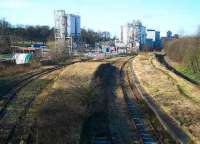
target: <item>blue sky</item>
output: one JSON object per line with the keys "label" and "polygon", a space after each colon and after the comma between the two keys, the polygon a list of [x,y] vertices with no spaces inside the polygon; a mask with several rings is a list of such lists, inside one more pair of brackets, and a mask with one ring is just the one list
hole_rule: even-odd
{"label": "blue sky", "polygon": [[164,34],[167,30],[171,30],[175,33],[185,34],[186,35],[190,34],[194,34],[197,27],[200,23],[200,9],[199,11],[200,1],[198,0],[0,0],[0,18],[4,18],[13,24],[43,25],[53,26],[54,22],[53,11],[57,9],[65,9],[69,13],[73,13],[81,15],[81,27],[90,28],[97,31],[99,30],[104,31],[104,30],[109,31],[114,35],[119,35],[120,30],[120,26],[135,19],[140,19],[147,28],[151,28],[162,31],[160,32]]}

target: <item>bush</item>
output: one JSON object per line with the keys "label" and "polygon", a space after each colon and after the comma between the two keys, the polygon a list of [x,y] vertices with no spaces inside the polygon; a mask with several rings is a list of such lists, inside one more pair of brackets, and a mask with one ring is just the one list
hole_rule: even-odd
{"label": "bush", "polygon": [[192,72],[195,73],[199,73],[200,71],[200,46],[199,44],[200,42],[198,37],[185,37],[183,38],[170,41],[167,41],[165,44],[165,51],[168,57],[174,61],[179,63],[188,69]]}

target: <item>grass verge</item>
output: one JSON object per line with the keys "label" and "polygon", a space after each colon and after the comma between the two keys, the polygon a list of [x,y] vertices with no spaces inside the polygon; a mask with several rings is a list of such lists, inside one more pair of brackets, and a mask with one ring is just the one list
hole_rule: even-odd
{"label": "grass verge", "polygon": [[199,96],[200,91],[198,87],[184,80],[166,69],[160,64],[156,61],[155,57],[151,54],[147,53],[148,54],[142,54],[137,57],[133,62],[134,68],[135,68],[135,72],[140,81],[142,85],[147,91],[161,107],[167,114],[175,120],[196,143],[200,143],[200,109],[199,105],[200,101],[200,94]]}

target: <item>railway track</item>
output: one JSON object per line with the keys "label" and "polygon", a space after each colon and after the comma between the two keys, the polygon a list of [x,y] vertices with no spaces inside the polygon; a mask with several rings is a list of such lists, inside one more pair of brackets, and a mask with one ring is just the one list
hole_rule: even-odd
{"label": "railway track", "polygon": [[[128,84],[126,84],[125,80],[127,76],[127,72],[126,68],[125,68],[130,59],[133,59],[131,58],[130,58],[122,65],[120,71],[121,83],[122,91],[123,89],[124,98],[126,102],[127,106],[127,108],[131,117],[132,121],[134,124],[136,128],[142,142],[142,143],[147,144],[154,144],[158,143],[155,139],[151,132],[147,129],[141,114],[140,109],[140,108],[137,102],[139,101],[139,97],[138,96],[134,94],[131,95],[128,89],[131,87],[130,83]],[[131,79],[127,80],[130,81],[130,80]]]}
{"label": "railway track", "polygon": [[[125,144],[127,143],[140,144],[142,143],[138,137],[138,135],[134,135],[135,133],[135,128],[132,127],[132,124],[129,123],[130,121],[127,110],[125,101],[124,101],[123,97],[118,97],[116,94],[116,87],[120,87],[119,78],[120,78],[119,74],[119,70],[124,61],[128,59],[124,57],[120,58],[114,62],[106,64],[107,65],[101,65],[99,69],[97,71],[97,82],[94,83],[96,83],[100,82],[100,86],[99,84],[95,89],[96,92],[99,87],[101,93],[98,97],[98,102],[93,104],[95,106],[91,106],[92,110],[90,118],[88,119],[86,124],[84,124],[85,129],[83,128],[85,130],[81,133],[83,133],[85,138],[81,140],[81,144]],[[122,96],[123,94],[121,93],[118,95]]]}
{"label": "railway track", "polygon": [[[128,111],[131,118],[131,121],[137,131],[137,135],[139,137],[135,139],[134,143],[154,144],[155,143],[163,143],[164,139],[162,137],[162,133],[156,125],[150,119],[147,126],[146,119],[144,122],[144,115],[149,115],[149,110],[144,114],[140,106],[141,102],[144,98],[139,95],[142,94],[135,90],[137,89],[134,84],[139,82],[135,81],[132,82],[132,77],[129,75],[133,73],[129,62],[132,58],[119,62],[117,67],[115,63],[114,66],[121,70],[119,74],[120,81]],[[115,102],[115,97],[113,92],[113,88],[106,88],[105,91],[106,96],[104,102],[102,106],[106,108],[103,109],[103,113],[106,116],[98,116],[102,113],[96,113],[98,114],[92,118],[96,121],[93,130],[93,134],[91,135],[90,142],[92,144],[121,144],[123,140],[123,136],[121,136],[120,129],[123,129],[124,126],[121,121],[113,121],[113,116],[112,118],[111,113],[119,113],[119,106]],[[10,103],[16,96],[16,92],[23,88],[27,84],[32,81],[42,76],[59,69],[63,67],[57,67],[53,69],[50,69],[47,71],[34,76],[31,78],[23,81],[13,90],[8,94],[8,100],[4,103],[4,107],[1,108],[0,115],[0,144],[2,135],[5,143],[16,143],[15,137],[19,131],[16,131],[20,126],[23,122],[24,118],[27,114],[29,110],[37,95],[35,95],[29,99],[17,117],[17,120],[11,123],[6,126],[2,124],[2,120],[7,112],[7,108]],[[112,73],[114,67],[108,66],[109,70],[110,68]],[[103,87],[108,81],[103,81]],[[29,143],[31,143],[31,138],[32,137],[28,138]],[[96,122],[97,122],[100,126],[96,126]],[[170,144],[175,142],[169,141]],[[105,80],[104,75],[102,80]],[[156,118],[158,117],[156,114]],[[127,81],[128,83],[124,82]]]}
{"label": "railway track", "polygon": [[[133,83],[134,83],[137,89],[140,94],[141,97],[145,102],[154,114],[156,118],[165,130],[170,136],[173,141],[173,143],[180,143],[182,144],[193,143],[190,137],[176,124],[172,118],[167,115],[157,103],[153,100],[142,86],[141,86],[139,81],[136,76],[134,71],[133,70],[134,68],[132,64],[130,64],[130,68],[131,70]],[[156,130],[156,128],[154,125],[156,131],[160,132],[158,131],[160,130]],[[159,135],[159,133],[158,132],[158,137]],[[162,143],[162,138],[161,141]],[[171,141],[170,143],[172,143]]]}
{"label": "railway track", "polygon": [[[16,131],[16,129],[20,126],[23,121],[24,116],[25,117],[36,98],[38,96],[36,95],[32,96],[32,97],[24,99],[26,100],[25,105],[22,106],[19,111],[13,111],[12,109],[10,113],[10,110],[8,108],[9,106],[16,97],[16,93],[18,92],[28,84],[33,81],[39,78],[52,72],[63,68],[68,65],[70,65],[81,61],[77,61],[69,64],[60,66],[56,66],[52,68],[49,68],[43,71],[32,74],[30,77],[23,79],[17,84],[16,85],[9,93],[5,95],[1,101],[0,114],[0,143],[19,143],[19,141],[12,141],[15,136],[18,135]],[[12,115],[16,117],[15,120],[11,119],[9,115]],[[7,120],[8,118],[8,122]]]}
{"label": "railway track", "polygon": [[142,96],[136,84],[138,84],[138,81],[136,81],[133,75],[134,73],[131,61],[129,61],[127,65],[127,70],[126,72],[127,80],[129,84],[134,97],[135,97],[136,103],[141,106],[142,111],[142,115],[143,119],[145,119],[147,127],[149,127],[151,132],[155,138],[158,143],[176,143],[175,141],[165,129],[164,127],[157,117],[155,114],[145,101]]}
{"label": "railway track", "polygon": [[27,78],[24,79],[18,82],[19,83],[15,85],[14,88],[9,91],[8,94],[5,95],[1,97],[2,99],[1,98],[0,114],[0,120],[2,119],[6,112],[6,108],[7,108],[9,104],[13,99],[16,95],[16,92],[23,88],[25,86],[32,81],[42,76],[43,75],[47,74],[51,72],[59,69],[61,67],[57,67],[49,69],[48,69],[41,72],[39,72],[35,73]]}
{"label": "railway track", "polygon": [[[134,128],[134,132],[136,129],[136,135],[132,135],[133,139],[132,139],[131,143],[140,144],[153,144],[162,143],[156,135],[158,132],[154,125],[149,122],[148,124],[149,124],[151,128],[147,127],[147,125],[144,121],[143,113],[141,113],[141,109],[139,105],[140,105],[141,97],[140,98],[133,89],[134,89],[132,84],[131,86],[131,80],[128,73],[127,69],[127,65],[132,58],[129,58],[131,59],[120,61],[115,61],[114,66],[120,70],[119,74],[120,82],[122,89],[126,106],[128,110],[129,111],[123,111],[124,115],[129,115],[131,118],[131,124]],[[124,126],[119,122],[115,121],[115,124],[112,124],[113,118],[109,116],[113,113],[117,113],[121,114],[119,105],[116,103],[114,97],[113,99],[114,93],[112,97],[110,93],[109,97],[105,103],[107,103],[106,108],[108,112],[109,113],[104,116],[106,118],[106,122],[105,122],[107,126],[105,130],[105,127],[104,129],[100,127],[94,132],[92,133],[101,133],[101,135],[97,136],[94,135],[90,140],[91,144],[119,144],[124,143],[122,134],[119,130]],[[130,82],[127,84],[125,83],[126,79]],[[133,93],[130,92],[130,88],[131,89]]]}
{"label": "railway track", "polygon": [[[4,103],[3,107],[1,108],[0,123],[1,130],[0,131],[0,139],[2,139],[5,143],[9,143],[16,134],[16,129],[23,121],[24,116],[26,115],[29,109],[37,96],[37,95],[32,96],[34,97],[27,98],[25,99],[26,101],[24,106],[22,106],[21,110],[17,111],[13,111],[11,108],[11,111],[7,109],[12,102],[15,98],[16,97],[16,93],[24,87],[29,83],[39,78],[40,77],[50,73],[63,67],[55,67],[57,68],[53,68],[40,73],[21,83],[13,90],[6,96],[9,96]],[[16,116],[16,120],[11,120],[12,116]],[[7,120],[8,118],[8,122]]]}

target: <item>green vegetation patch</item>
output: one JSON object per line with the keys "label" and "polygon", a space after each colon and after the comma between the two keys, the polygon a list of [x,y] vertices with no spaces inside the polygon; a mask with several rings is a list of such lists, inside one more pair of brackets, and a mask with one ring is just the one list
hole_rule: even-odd
{"label": "green vegetation patch", "polygon": [[198,72],[196,73],[192,72],[192,70],[188,68],[178,65],[175,65],[174,67],[175,69],[183,74],[188,77],[200,83],[200,73]]}

